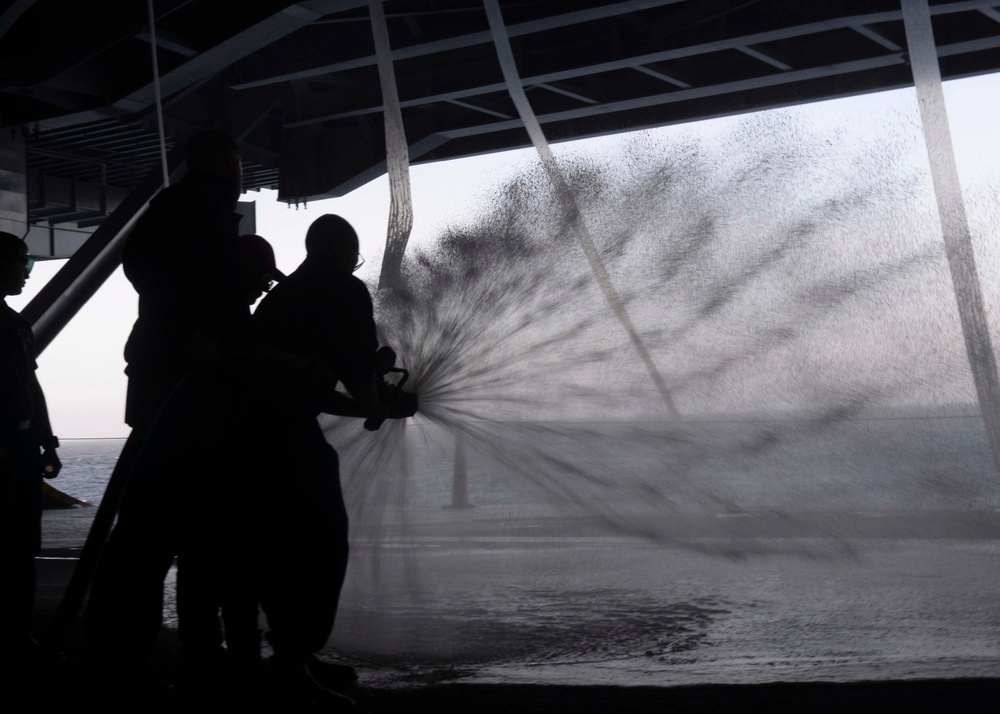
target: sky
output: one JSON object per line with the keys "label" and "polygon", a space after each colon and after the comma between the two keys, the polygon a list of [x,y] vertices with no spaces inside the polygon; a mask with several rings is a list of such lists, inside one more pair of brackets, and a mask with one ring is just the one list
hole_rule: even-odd
{"label": "sky", "polygon": [[[40,356],[38,375],[46,395],[54,431],[62,438],[102,438],[127,436],[129,429],[122,421],[126,383],[122,350],[136,315],[137,298],[119,269]],[[496,187],[539,161],[531,148],[410,167],[414,220],[409,249],[429,245],[449,227],[459,227],[487,208]],[[304,259],[303,238],[310,223],[324,213],[340,213],[358,230],[365,264],[358,274],[362,278],[378,276],[389,213],[389,184],[384,176],[342,197],[291,208],[276,200],[276,191],[247,192],[242,199],[256,201],[257,232],[267,238],[275,249],[278,267],[287,274]],[[1000,99],[1000,73],[945,83],[945,93],[950,124],[963,183],[996,176],[1000,170],[1000,129],[996,120]],[[912,106],[912,118],[917,119],[915,92],[909,89],[804,105],[793,110],[799,118],[822,127],[848,123],[863,136],[867,126],[874,132],[893,107]],[[559,144],[552,148],[557,158],[573,155],[604,161],[624,153],[620,150],[631,138],[626,134]],[[733,117],[651,130],[667,138],[678,133],[698,136],[709,141],[741,119]],[[12,308],[21,310],[66,261],[38,262],[22,294],[6,300]],[[997,242],[1000,232],[977,237],[981,240]]]}

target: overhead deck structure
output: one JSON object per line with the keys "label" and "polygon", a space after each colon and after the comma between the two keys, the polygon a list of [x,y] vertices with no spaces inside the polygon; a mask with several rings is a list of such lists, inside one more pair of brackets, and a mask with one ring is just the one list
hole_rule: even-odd
{"label": "overhead deck structure", "polygon": [[[39,257],[75,257],[29,309],[43,347],[117,265],[116,242],[163,181],[151,44],[155,35],[166,147],[174,169],[187,136],[212,125],[233,132],[243,148],[246,189],[276,188],[281,200],[293,203],[343,195],[386,171],[383,109],[367,0],[256,0],[250,3],[209,0],[154,0],[155,23],[150,24],[146,2],[35,0],[6,0],[0,9],[0,228],[24,235]],[[504,21],[523,85],[549,141],[568,140],[906,86],[913,83],[900,0],[500,0]],[[411,162],[437,161],[530,145],[507,88],[481,0],[385,0],[385,9]],[[1000,70],[1000,0],[930,0],[934,34],[943,78],[955,78]]]}

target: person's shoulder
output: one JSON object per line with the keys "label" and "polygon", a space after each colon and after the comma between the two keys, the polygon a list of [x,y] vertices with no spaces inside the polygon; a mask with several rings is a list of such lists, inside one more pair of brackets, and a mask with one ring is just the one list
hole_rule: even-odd
{"label": "person's shoulder", "polygon": [[189,202],[196,196],[190,185],[183,181],[180,181],[164,188],[158,193],[154,197],[150,202],[150,211],[159,210],[176,204]]}
{"label": "person's shoulder", "polygon": [[347,289],[353,292],[366,295],[370,297],[370,291],[368,285],[362,280],[354,275],[348,275],[346,278]]}
{"label": "person's shoulder", "polygon": [[31,322],[17,311],[12,308],[4,302],[0,300],[0,325],[6,329],[23,330],[32,331],[32,326]]}
{"label": "person's shoulder", "polygon": [[197,200],[190,190],[182,182],[165,188],[151,200],[147,209],[139,218],[129,235],[130,240],[139,236],[158,232],[164,225],[183,218],[188,212],[193,200]]}
{"label": "person's shoulder", "polygon": [[149,209],[146,213],[177,216],[181,217],[191,212],[203,210],[215,213],[222,213],[220,201],[214,195],[211,189],[202,178],[196,175],[189,174],[179,181],[163,189],[151,200]]}
{"label": "person's shoulder", "polygon": [[342,301],[353,305],[368,308],[372,306],[371,294],[367,285],[354,275],[339,273],[335,280],[331,280],[328,284],[336,296],[338,302]]}

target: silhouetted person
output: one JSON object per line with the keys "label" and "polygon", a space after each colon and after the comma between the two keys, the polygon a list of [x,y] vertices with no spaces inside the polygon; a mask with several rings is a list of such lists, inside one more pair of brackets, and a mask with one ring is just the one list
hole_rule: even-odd
{"label": "silhouetted person", "polygon": [[[186,524],[203,522],[211,515],[198,499],[199,482],[212,477],[208,466],[218,445],[213,438],[225,408],[217,399],[219,366],[225,351],[244,346],[249,338],[250,315],[246,300],[238,246],[239,215],[234,213],[243,181],[238,147],[228,135],[212,129],[194,136],[186,148],[187,176],[155,197],[128,237],[123,253],[123,270],[139,295],[139,314],[125,347],[128,381],[126,422],[134,428],[128,440],[142,444],[121,504],[118,520],[102,555],[91,590],[87,616],[87,633],[93,656],[108,685],[114,686],[116,677],[127,689],[140,680],[162,620],[163,582],[177,552],[197,546],[198,532]],[[215,653],[221,633],[199,629],[192,617],[193,629],[180,625],[184,655],[196,660],[202,652]],[[179,563],[178,598],[184,589],[184,562]]]}
{"label": "silhouetted person", "polygon": [[234,212],[242,189],[242,171],[237,144],[222,131],[210,130],[195,135],[186,148],[187,173],[183,180],[157,195],[128,238],[123,253],[123,270],[139,295],[139,314],[125,347],[128,381],[125,422],[136,429],[149,423],[179,380],[193,369],[215,365],[223,348],[245,340],[249,321],[238,242],[240,215]]}
{"label": "silhouetted person", "polygon": [[[276,684],[299,698],[311,698],[322,706],[349,708],[349,702],[326,691],[354,678],[349,668],[326,665],[315,656],[326,644],[332,632],[348,559],[348,519],[340,484],[338,455],[326,439],[316,417],[321,412],[378,419],[410,417],[416,410],[416,396],[411,394],[395,405],[383,403],[378,387],[374,356],[378,346],[372,301],[364,283],[352,274],[360,265],[358,236],[348,222],[337,215],[324,215],[313,222],[306,235],[307,258],[296,270],[280,281],[262,301],[253,316],[261,346],[313,361],[316,373],[330,378],[310,390],[289,389],[262,400],[271,406],[247,425],[247,431],[272,447],[255,450],[249,469],[269,495],[261,506],[264,516],[258,542],[261,553],[260,601],[269,628],[266,636],[274,651],[268,669]],[[333,390],[339,380],[351,398]]]}
{"label": "silhouetted person", "polygon": [[7,305],[3,298],[21,293],[33,263],[24,241],[11,233],[0,232],[0,702],[10,694],[5,683],[16,684],[39,659],[39,646],[32,636],[30,627],[35,595],[35,559],[41,544],[42,478],[55,478],[62,467],[56,452],[58,441],[52,433],[43,393],[37,379],[31,324]]}
{"label": "silhouetted person", "polygon": [[[241,432],[242,417],[251,419],[265,406],[252,399],[229,410],[235,417],[219,427],[220,442],[227,446],[211,455],[210,474],[198,492],[200,520],[186,524],[194,533],[190,548],[179,553],[184,586],[178,593],[178,609],[182,630],[203,633],[197,670],[187,669],[183,688],[193,698],[241,696],[239,689],[245,687],[254,695],[252,683],[263,675],[256,575],[256,555],[253,551],[253,531],[259,527],[255,503],[261,496],[248,482],[240,467],[240,451],[255,452],[259,445],[246,442]],[[244,302],[251,306],[284,275],[277,269],[273,251],[269,243],[259,235],[242,235],[238,240]],[[232,389],[245,390],[248,382],[256,382],[258,361],[252,348],[237,357],[231,355],[221,377],[224,386],[218,399],[228,402],[233,399]]]}

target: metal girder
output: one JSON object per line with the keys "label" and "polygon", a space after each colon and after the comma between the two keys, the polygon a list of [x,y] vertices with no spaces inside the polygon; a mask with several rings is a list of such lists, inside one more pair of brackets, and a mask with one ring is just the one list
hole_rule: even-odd
{"label": "metal girder", "polygon": [[[305,2],[292,5],[245,30],[229,37],[215,46],[192,57],[175,69],[164,74],[160,79],[161,90],[165,96],[183,91],[216,75],[219,70],[308,25],[328,11],[324,3],[311,3]],[[46,128],[70,127],[85,122],[144,111],[155,102],[154,84],[150,82],[102,109],[79,112],[69,115],[46,120]],[[340,10],[363,6],[365,0],[345,0],[337,5]]]}
{"label": "metal girder", "polygon": [[[650,74],[645,65],[692,57],[722,50],[746,51],[748,46],[801,37],[837,29],[855,29],[866,25],[903,20],[901,10],[865,14],[838,18],[785,28],[654,52],[552,72],[521,77],[525,85],[538,85],[624,69],[636,69]],[[504,90],[504,83],[498,82],[475,87],[401,101],[402,108],[411,108],[444,101],[460,100]],[[381,105],[310,118],[287,123],[284,128],[296,128],[323,122],[381,112]],[[932,6],[932,14],[939,15],[988,8],[997,0],[968,0],[944,6]],[[883,58],[869,59],[876,68]],[[394,52],[394,60],[403,59]],[[991,38],[985,38],[987,46]],[[896,53],[901,52],[903,48],[897,48]],[[237,88],[252,85],[236,85]],[[417,47],[427,47],[434,43]]]}
{"label": "metal girder", "polygon": [[850,25],[851,29],[878,44],[884,48],[894,52],[901,51],[903,48],[896,43],[884,37],[866,25],[860,24],[855,25]]}
{"label": "metal girder", "polygon": [[[584,117],[663,105],[682,101],[745,91],[795,82],[856,72],[895,65],[905,65],[906,61],[902,52],[872,60],[866,60],[804,70],[796,70],[745,80],[734,81],[705,87],[694,88],[582,108],[562,111],[538,116],[539,122],[543,124],[576,119]],[[456,138],[512,129],[520,126],[520,121],[509,121],[442,131],[441,134],[450,138]],[[995,38],[995,45],[1000,47],[1000,38]]]}
{"label": "metal girder", "polygon": [[[387,169],[387,161],[383,160],[372,164],[349,179],[336,185],[323,194],[312,196],[304,196],[290,199],[293,202],[320,200],[325,198],[342,196],[385,174]],[[440,133],[435,133],[424,137],[409,144],[409,157],[412,162],[433,151],[449,141],[450,137]]]}
{"label": "metal girder", "polygon": [[664,82],[671,84],[680,88],[686,89],[691,87],[691,85],[687,83],[665,74],[640,65],[638,65],[631,68]]}
{"label": "metal girder", "polygon": [[450,104],[492,116],[504,119],[512,119],[510,115],[506,114],[458,100],[447,100]]}
{"label": "metal girder", "polygon": [[545,83],[540,83],[533,86],[574,99],[575,100],[591,105],[600,103],[598,101],[589,97],[557,87],[553,85]]}
{"label": "metal girder", "polygon": [[[157,47],[179,54],[188,58],[192,58],[198,55],[197,51],[189,47],[180,40],[172,37],[158,30],[156,40]],[[145,30],[135,35],[136,38],[148,43],[152,43],[153,39],[149,31]]]}
{"label": "metal girder", "polygon": [[0,15],[0,38],[2,38],[24,13],[34,5],[37,0],[14,0]]}
{"label": "metal girder", "polygon": [[[617,16],[622,14],[676,4],[687,0],[630,0],[511,25],[507,29],[509,36],[521,36]],[[375,65],[374,54],[317,67],[234,84],[231,88],[239,90],[316,77],[326,74]],[[492,36],[488,30],[393,50],[391,58],[394,62],[492,42]]]}
{"label": "metal girder", "polygon": [[764,52],[748,46],[739,46],[734,49],[750,57],[758,60],[770,66],[780,70],[785,71],[793,69],[791,66],[771,56]]}
{"label": "metal girder", "polygon": [[[777,74],[701,87],[697,87],[582,108],[562,111],[538,116],[539,122],[543,124],[576,119],[590,116],[650,107],[713,96],[740,92],[826,77],[906,64],[905,53],[899,52],[876,58],[802,70],[791,70]],[[440,131],[438,135],[450,139],[479,135],[517,128],[522,125],[518,119]],[[1000,37],[993,37],[937,47],[939,56],[946,57],[973,51],[1000,47]]]}

